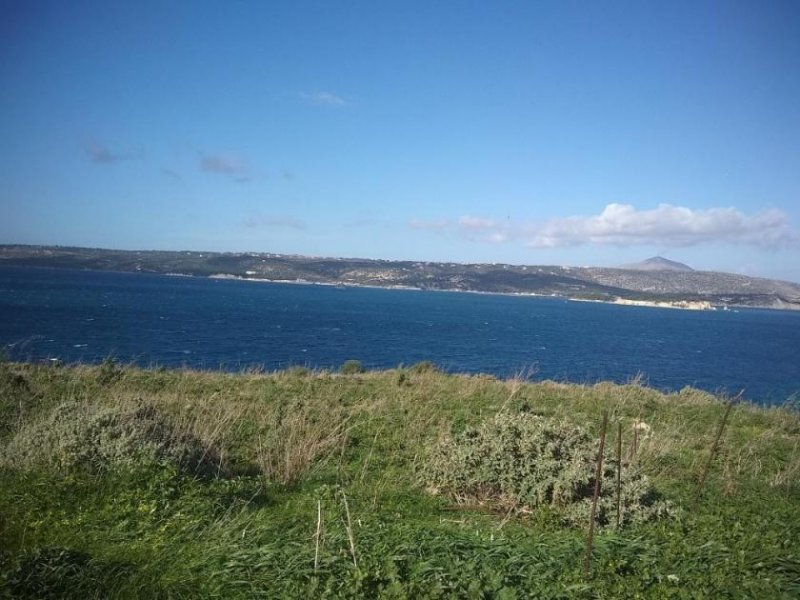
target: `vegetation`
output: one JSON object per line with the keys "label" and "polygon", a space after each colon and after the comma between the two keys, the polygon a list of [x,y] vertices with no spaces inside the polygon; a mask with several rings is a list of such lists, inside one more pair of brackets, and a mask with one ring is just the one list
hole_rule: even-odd
{"label": "vegetation", "polygon": [[0,457],[6,465],[20,469],[45,469],[58,473],[68,474],[82,470],[100,475],[113,467],[166,463],[187,474],[209,477],[224,475],[228,470],[214,447],[204,444],[190,433],[181,433],[164,421],[153,406],[139,401],[111,407],[81,403],[71,400],[58,404],[45,418],[25,424],[7,444]]}
{"label": "vegetation", "polygon": [[[443,492],[458,503],[488,504],[494,508],[518,512],[529,512],[545,507],[561,509],[565,523],[581,526],[588,522],[593,494],[598,450],[596,442],[583,427],[533,415],[504,413],[476,427],[469,427],[453,438],[446,439],[437,446],[423,466],[424,479],[433,493]],[[668,503],[658,499],[657,494],[637,465],[628,465],[620,482],[620,524],[632,521],[646,521],[669,516],[674,512]],[[615,484],[617,462],[606,445],[604,455],[599,510],[594,519],[602,526],[615,521],[617,490]]]}
{"label": "vegetation", "polygon": [[[113,365],[64,367],[0,362],[0,597],[60,598],[259,597],[508,598],[725,597],[792,598],[800,592],[800,416],[793,410],[736,404],[721,430],[725,403],[693,388],[667,395],[637,384],[583,386],[450,375],[428,368],[347,374],[298,370],[266,374],[144,370]],[[583,577],[587,491],[592,486],[602,412],[611,414],[590,578]],[[622,525],[614,523],[616,465],[622,467]],[[617,463],[617,430],[621,426],[621,461]],[[702,495],[697,486],[709,463]]]}
{"label": "vegetation", "polygon": [[349,375],[361,373],[364,373],[366,370],[360,361],[351,359],[344,362],[341,368],[341,373],[345,375]]}

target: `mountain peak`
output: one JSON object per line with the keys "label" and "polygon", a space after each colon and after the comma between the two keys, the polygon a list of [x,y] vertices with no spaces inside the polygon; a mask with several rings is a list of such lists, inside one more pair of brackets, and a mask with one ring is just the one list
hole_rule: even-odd
{"label": "mountain peak", "polygon": [[622,268],[631,270],[650,271],[678,271],[689,272],[695,270],[685,264],[667,259],[660,256],[655,256],[638,263],[623,265]]}

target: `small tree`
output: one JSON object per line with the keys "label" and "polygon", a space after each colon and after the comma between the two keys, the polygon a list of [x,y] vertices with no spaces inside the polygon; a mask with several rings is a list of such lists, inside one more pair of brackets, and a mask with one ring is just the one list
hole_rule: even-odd
{"label": "small tree", "polygon": [[360,361],[351,359],[344,362],[340,370],[342,374],[349,375],[363,373],[365,372],[365,369]]}

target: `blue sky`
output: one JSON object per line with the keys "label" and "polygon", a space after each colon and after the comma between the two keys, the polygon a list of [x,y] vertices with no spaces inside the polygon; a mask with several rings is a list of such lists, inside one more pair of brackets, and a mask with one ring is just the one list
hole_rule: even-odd
{"label": "blue sky", "polygon": [[614,266],[659,254],[702,268],[800,280],[800,3],[796,2],[240,2],[0,2],[0,243],[58,244],[135,249],[229,250],[445,261]]}

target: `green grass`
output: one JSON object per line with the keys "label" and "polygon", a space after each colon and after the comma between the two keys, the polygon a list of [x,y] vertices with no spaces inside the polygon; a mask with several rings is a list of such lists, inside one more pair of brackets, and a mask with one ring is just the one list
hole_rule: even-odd
{"label": "green grass", "polygon": [[[736,405],[699,500],[696,487],[725,408],[722,401],[692,388],[668,396],[637,384],[584,386],[448,375],[429,367],[347,374],[297,370],[274,373],[223,373],[122,368],[114,365],[66,367],[0,363],[0,446],[7,448],[65,401],[108,410],[124,410],[143,400],[157,409],[175,431],[201,441],[224,458],[230,477],[198,478],[168,461],[125,462],[103,471],[20,464],[7,456],[0,466],[0,597],[241,598],[528,598],[795,598],[800,593],[800,418],[794,410]],[[634,424],[639,420],[651,427],[631,460],[678,510],[677,518],[596,531],[591,579],[582,575],[586,528],[565,525],[563,515],[553,507],[513,514],[485,504],[455,506],[442,496],[429,495],[419,477],[435,443],[494,417],[497,413],[538,415],[581,425],[597,435],[604,410],[610,412],[609,444],[615,443],[616,423],[623,423],[623,453],[628,457]],[[322,535],[316,536],[320,506]]]}

